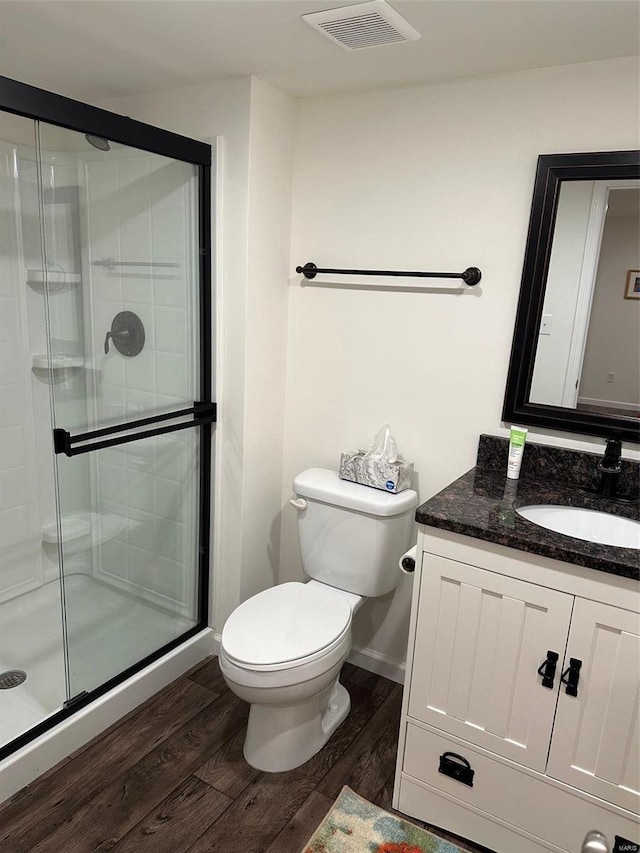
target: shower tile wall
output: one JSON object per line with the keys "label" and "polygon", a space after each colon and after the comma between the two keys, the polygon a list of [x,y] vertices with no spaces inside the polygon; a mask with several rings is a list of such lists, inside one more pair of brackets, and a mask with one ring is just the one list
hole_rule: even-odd
{"label": "shower tile wall", "polygon": [[21,255],[18,217],[19,213],[17,188],[14,176],[14,149],[0,150],[0,395],[2,402],[0,409],[0,550],[0,600],[10,598],[41,583],[43,571],[40,553],[39,522],[28,509],[38,500],[34,490],[35,485],[33,420],[27,342],[23,327],[24,314],[19,300],[25,296],[19,292],[26,284],[18,259]]}
{"label": "shower tile wall", "polygon": [[[190,260],[193,256],[193,182],[191,166],[150,155],[122,153],[115,150],[98,162],[85,162],[87,243],[89,250],[85,259],[91,283],[93,313],[90,319],[94,394],[93,423],[102,425],[191,405],[197,397],[194,369],[196,332],[194,274]],[[97,452],[94,487],[101,517],[99,578],[184,615],[193,613],[195,597],[195,540],[192,520],[195,514],[198,464],[195,431],[188,430]],[[123,310],[134,311],[143,322],[146,337],[143,352],[132,358],[123,357],[112,345],[105,356],[104,341],[116,313]],[[110,258],[122,261],[168,263],[176,266],[123,266],[107,269],[94,263]]]}
{"label": "shower tile wall", "polygon": [[42,269],[42,259],[38,223],[37,173],[34,152],[27,147],[0,142],[0,399],[0,567],[0,601],[5,601],[57,578],[59,569],[57,547],[42,544],[42,526],[55,521],[55,509],[48,381],[48,371],[32,368],[32,354],[46,352],[43,290],[28,283],[27,269]]}

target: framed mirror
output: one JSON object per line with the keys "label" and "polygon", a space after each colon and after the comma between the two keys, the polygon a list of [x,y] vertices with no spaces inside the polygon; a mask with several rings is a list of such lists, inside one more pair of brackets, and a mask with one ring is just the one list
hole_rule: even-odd
{"label": "framed mirror", "polygon": [[640,442],[640,150],[609,152],[541,155],[538,160],[520,293],[502,417],[507,422]]}

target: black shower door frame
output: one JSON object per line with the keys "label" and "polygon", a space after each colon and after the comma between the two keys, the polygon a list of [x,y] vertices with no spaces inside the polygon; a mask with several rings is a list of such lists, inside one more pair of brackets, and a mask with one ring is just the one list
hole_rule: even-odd
{"label": "black shower door frame", "polygon": [[[211,145],[5,77],[0,76],[0,110],[85,134],[90,133],[134,148],[192,164],[196,169],[198,192],[198,245],[199,353],[200,365],[199,397],[192,408],[124,424],[109,430],[98,430],[79,436],[71,436],[63,430],[54,430],[54,451],[69,455],[186,428],[198,429],[200,437],[198,576],[198,621],[193,627],[90,692],[71,698],[62,709],[0,748],[0,760],[11,754],[203,630],[208,624],[212,440],[212,424],[217,420],[217,408],[212,396],[211,194]],[[122,436],[118,433],[149,426],[153,422],[159,426]],[[175,425],[172,420],[192,416],[193,420]]]}

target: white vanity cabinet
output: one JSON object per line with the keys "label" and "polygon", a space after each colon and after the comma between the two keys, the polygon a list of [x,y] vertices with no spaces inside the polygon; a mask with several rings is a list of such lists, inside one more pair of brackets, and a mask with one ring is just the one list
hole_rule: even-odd
{"label": "white vanity cabinet", "polygon": [[632,811],[638,811],[638,793],[640,789],[640,720],[638,714],[638,699],[640,687],[640,621],[637,613],[577,597],[575,602],[565,660],[582,660],[577,701],[562,689],[559,698],[547,770],[550,776]]}
{"label": "white vanity cabinet", "polygon": [[640,623],[638,582],[423,526],[419,536],[394,805],[400,811],[473,840],[501,853],[579,852],[584,835],[593,828],[635,843],[640,840],[638,817],[640,782]]}

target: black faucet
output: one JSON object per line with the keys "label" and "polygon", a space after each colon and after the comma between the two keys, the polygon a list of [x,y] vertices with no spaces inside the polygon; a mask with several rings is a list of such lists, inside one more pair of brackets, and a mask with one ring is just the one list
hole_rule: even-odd
{"label": "black faucet", "polygon": [[601,477],[598,485],[598,492],[600,496],[607,498],[616,498],[618,481],[621,470],[621,454],[622,448],[621,441],[614,439],[608,439],[606,445],[604,454],[598,465],[598,469],[601,473]]}

